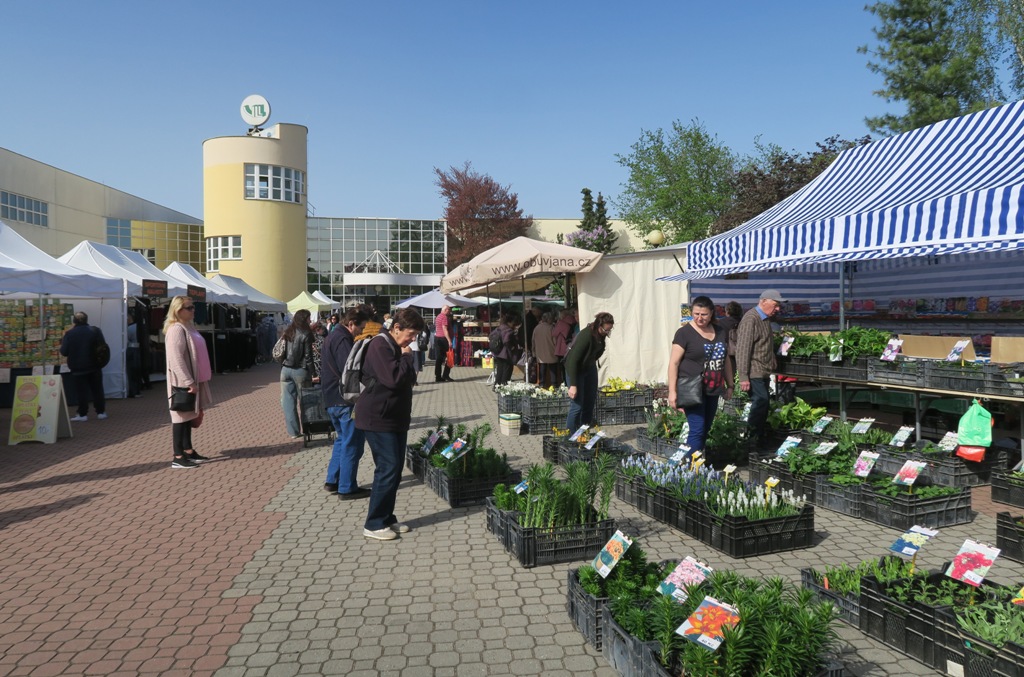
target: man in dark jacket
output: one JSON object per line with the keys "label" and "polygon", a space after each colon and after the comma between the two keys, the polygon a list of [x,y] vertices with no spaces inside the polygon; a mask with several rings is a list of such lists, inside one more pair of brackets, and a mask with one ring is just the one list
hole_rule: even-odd
{"label": "man in dark jacket", "polygon": [[408,525],[400,523],[394,513],[397,492],[401,479],[411,417],[413,388],[416,378],[414,358],[410,345],[425,326],[423,319],[415,310],[405,308],[396,313],[389,331],[372,339],[364,355],[362,383],[366,386],[355,405],[355,426],[363,431],[370,447],[375,465],[373,486],[363,533],[366,537],[379,540],[392,540],[409,531]]}
{"label": "man in dark jacket", "polygon": [[342,500],[351,500],[370,496],[370,491],[359,486],[357,480],[358,465],[364,451],[364,433],[356,428],[352,415],[353,407],[341,398],[342,377],[345,365],[354,343],[354,339],[365,327],[370,316],[361,308],[349,308],[344,316],[326,338],[321,348],[321,360],[320,381],[326,412],[330,417],[336,432],[336,436],[324,486],[325,490],[337,493]]}
{"label": "man in dark jacket", "polygon": [[67,356],[67,364],[75,384],[78,415],[69,420],[77,422],[83,422],[88,420],[90,392],[98,420],[106,419],[104,391],[102,377],[102,368],[96,361],[97,346],[105,342],[101,329],[88,325],[88,315],[83,312],[76,312],[73,317],[73,326],[63,337],[60,349],[61,355]]}

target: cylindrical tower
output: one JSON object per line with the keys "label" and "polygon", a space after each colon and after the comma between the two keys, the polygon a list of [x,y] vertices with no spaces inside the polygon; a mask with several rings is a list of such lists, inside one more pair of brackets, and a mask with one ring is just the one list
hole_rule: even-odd
{"label": "cylindrical tower", "polygon": [[265,130],[253,129],[248,136],[211,138],[203,143],[204,173],[204,224],[208,275],[219,273],[242,278],[252,286],[273,297],[287,301],[306,289],[306,244],[307,130],[305,126],[279,123]]}

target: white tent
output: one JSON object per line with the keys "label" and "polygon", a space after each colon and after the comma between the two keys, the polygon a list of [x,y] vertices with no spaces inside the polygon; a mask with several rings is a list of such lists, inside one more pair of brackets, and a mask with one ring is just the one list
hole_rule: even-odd
{"label": "white tent", "polygon": [[111,245],[100,244],[88,241],[84,241],[62,256],[57,260],[86,272],[103,274],[121,278],[127,281],[129,296],[142,296],[142,281],[146,279],[155,279],[168,281],[168,296],[186,295],[186,286],[153,266],[140,255],[142,262],[130,256],[134,252],[127,252]]}
{"label": "white tent", "polygon": [[312,296],[321,302],[329,304],[333,308],[341,307],[341,303],[328,297],[319,290],[315,290],[317,291],[312,292]]}
{"label": "white tent", "polygon": [[395,306],[399,308],[413,307],[420,308],[438,309],[446,305],[452,306],[473,307],[483,305],[487,301],[480,301],[467,298],[454,294],[442,294],[438,288],[425,293],[402,301]]}
{"label": "white tent", "polygon": [[216,273],[211,280],[237,293],[247,296],[249,309],[267,312],[287,312],[287,303],[269,296],[252,287],[240,278]]}
{"label": "white tent", "polygon": [[206,298],[207,302],[246,305],[249,298],[244,294],[237,293],[215,281],[205,277],[192,266],[175,261],[168,265],[163,272],[186,284],[202,287],[206,289]]}
{"label": "white tent", "polygon": [[309,310],[315,321],[320,311],[329,312],[332,308],[331,303],[322,301],[312,294],[307,291],[303,291],[287,303],[288,312],[294,313],[301,309]]}
{"label": "white tent", "polygon": [[31,244],[4,222],[0,221],[0,293],[18,293],[43,294],[59,297],[120,298],[123,293],[123,282],[116,277],[100,273],[90,274],[62,263]]}

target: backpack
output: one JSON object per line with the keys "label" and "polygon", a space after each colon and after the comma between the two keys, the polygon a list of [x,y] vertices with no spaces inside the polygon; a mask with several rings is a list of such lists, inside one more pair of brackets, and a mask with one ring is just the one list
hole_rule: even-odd
{"label": "backpack", "polygon": [[271,352],[272,359],[276,362],[283,364],[287,355],[287,343],[282,335],[275,343]]}
{"label": "backpack", "polygon": [[418,347],[420,351],[427,351],[429,347],[429,334],[425,331],[421,331],[417,338]]}
{"label": "backpack", "polygon": [[499,326],[492,329],[488,337],[489,343],[489,349],[492,354],[496,355],[504,349],[504,343]]}
{"label": "backpack", "polygon": [[366,387],[362,381],[362,372],[366,350],[375,336],[365,338],[355,341],[343,367],[339,386],[342,400],[349,405],[354,405]]}
{"label": "backpack", "polygon": [[101,331],[98,329],[94,329],[95,338],[95,342],[93,346],[93,360],[96,367],[102,369],[109,363],[111,356],[111,352],[108,344],[106,343]]}

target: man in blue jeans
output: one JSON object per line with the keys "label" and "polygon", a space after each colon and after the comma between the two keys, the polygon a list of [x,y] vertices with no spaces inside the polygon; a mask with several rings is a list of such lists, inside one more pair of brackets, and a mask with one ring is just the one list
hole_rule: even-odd
{"label": "man in blue jeans", "polygon": [[736,358],[738,375],[741,390],[750,393],[752,407],[748,417],[748,426],[752,441],[757,444],[763,443],[765,436],[765,424],[769,407],[769,380],[776,367],[774,344],[771,320],[780,310],[785,301],[778,290],[768,289],[761,294],[757,305],[743,316],[737,328]]}
{"label": "man in blue jeans", "polygon": [[336,493],[343,501],[369,497],[370,490],[359,487],[357,480],[358,464],[364,452],[364,433],[355,427],[352,415],[354,406],[345,403],[341,397],[341,379],[346,361],[353,347],[354,339],[364,328],[369,318],[368,313],[361,307],[348,309],[337,328],[329,333],[322,346],[320,380],[326,412],[330,417],[336,432],[336,436],[324,486],[325,490]]}

